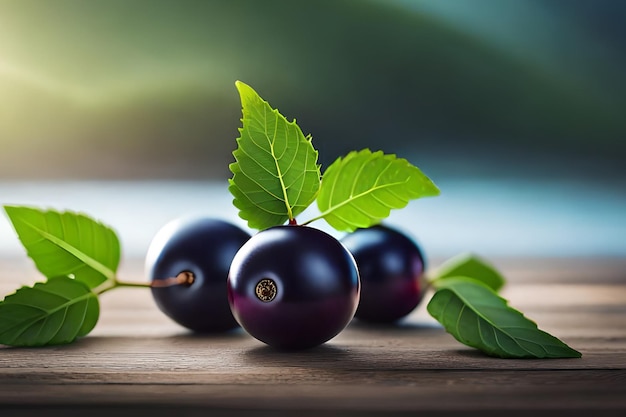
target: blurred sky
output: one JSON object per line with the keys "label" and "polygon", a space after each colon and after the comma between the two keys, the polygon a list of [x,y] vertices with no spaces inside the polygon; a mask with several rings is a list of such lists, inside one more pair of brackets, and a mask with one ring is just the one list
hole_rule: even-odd
{"label": "blurred sky", "polygon": [[[311,133],[323,167],[350,150],[368,147],[403,156],[423,169],[441,187],[443,196],[415,203],[389,221],[403,223],[436,254],[449,255],[458,250],[482,250],[495,254],[596,255],[626,256],[626,115],[626,1],[616,0],[335,0],[300,1],[274,0],[106,0],[0,0],[0,204],[39,204],[85,211],[123,229],[124,239],[136,243],[135,253],[141,253],[153,232],[172,216],[201,211],[212,203],[197,196],[181,203],[181,190],[200,194],[204,181],[223,185],[211,191],[218,201],[230,201],[225,186],[241,115],[235,80],[246,82],[289,119],[296,118],[305,133]],[[2,223],[0,248],[17,247],[8,225]],[[154,210],[139,223],[132,215]],[[133,210],[127,210],[124,199],[132,200]],[[134,181],[123,187],[110,181]],[[145,226],[135,234],[130,225]]]}
{"label": "blurred sky", "polygon": [[626,153],[626,85],[623,74],[626,61],[626,2],[615,0],[434,0],[323,0],[319,1],[189,0],[82,1],[78,0],[0,0],[0,178],[226,178],[241,110],[233,81],[239,79],[249,84],[290,119],[296,117],[306,134],[311,132],[325,166],[337,156],[355,148],[369,147],[402,154],[420,166],[451,175],[570,175],[611,177],[625,172],[622,161]]}

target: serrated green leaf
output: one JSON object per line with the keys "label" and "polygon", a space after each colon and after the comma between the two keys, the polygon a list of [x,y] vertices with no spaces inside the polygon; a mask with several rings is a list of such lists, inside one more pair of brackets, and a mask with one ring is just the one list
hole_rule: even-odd
{"label": "serrated green leaf", "polygon": [[5,210],[29,256],[42,274],[48,278],[63,276],[73,277],[93,288],[109,279],[114,279],[120,260],[120,246],[118,238],[113,230],[85,215],[66,211],[42,210],[30,207],[12,206],[5,206]]}
{"label": "serrated green leaf", "polygon": [[67,277],[55,277],[44,283],[38,283],[31,287],[23,287],[5,298],[0,304],[0,344],[12,346],[39,346],[65,344],[73,342],[77,338],[87,335],[96,325],[99,315],[99,304],[97,296],[83,283]]}
{"label": "serrated green leaf", "polygon": [[409,201],[417,198],[438,195],[439,191],[432,181],[416,167],[412,165],[406,160],[391,154],[385,154],[381,151],[371,152],[368,148],[360,151],[353,151],[343,158],[339,158],[328,167],[324,173],[317,203],[321,214],[318,218],[323,218],[336,230],[352,232],[358,228],[366,228],[378,223],[389,215],[391,210],[405,207]]}
{"label": "serrated green leaf", "polygon": [[495,291],[497,291],[504,286],[505,280],[501,273],[492,265],[488,262],[473,254],[469,253],[462,253],[445,261],[434,273],[431,279],[432,282],[457,277],[468,277],[480,281]]}
{"label": "serrated green leaf", "polygon": [[470,278],[451,278],[437,282],[437,290],[427,306],[428,312],[443,325],[446,330],[460,342],[468,346],[476,348],[489,355],[504,358],[573,358],[582,356],[579,352],[571,348],[555,337],[539,329],[535,323],[527,318],[520,312],[508,306],[507,301],[499,296],[491,289],[482,283]]}
{"label": "serrated green leaf", "polygon": [[262,229],[283,224],[288,220],[292,220],[309,206],[315,199],[320,186],[320,168],[317,164],[318,152],[313,148],[310,138],[305,136],[294,120],[290,122],[256,93],[250,86],[238,81],[236,85],[240,95],[243,109],[243,127],[239,129],[240,137],[236,139],[238,147],[233,153],[236,161],[229,166],[233,176],[229,181],[229,189],[234,198],[233,203],[239,210],[239,216],[248,221],[249,228]]}

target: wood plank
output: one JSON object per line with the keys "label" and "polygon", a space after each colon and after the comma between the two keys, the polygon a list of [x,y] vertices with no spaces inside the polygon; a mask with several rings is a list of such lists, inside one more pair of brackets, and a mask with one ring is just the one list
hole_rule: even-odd
{"label": "wood plank", "polygon": [[[490,358],[455,341],[426,313],[425,302],[406,320],[396,326],[373,326],[354,321],[345,331],[323,346],[300,352],[280,352],[262,344],[240,330],[215,336],[195,336],[162,315],[152,300],[149,290],[120,288],[101,297],[101,318],[93,333],[71,345],[34,349],[0,348],[0,411],[19,416],[37,415],[43,410],[61,415],[107,414],[134,415],[139,412],[161,415],[181,412],[190,415],[299,415],[413,415],[417,413],[452,413],[463,411],[464,415],[534,412],[557,411],[575,415],[621,415],[626,413],[626,282],[623,278],[626,264],[623,260],[597,260],[589,264],[575,260],[538,260],[525,265],[521,260],[500,261],[511,277],[504,293],[511,303],[539,323],[540,327],[553,333],[583,353],[582,359],[530,360],[505,360]],[[28,263],[0,261],[0,290],[6,294],[37,276],[36,270],[22,274]],[[124,266],[125,279],[142,280],[141,260],[132,260]]]}

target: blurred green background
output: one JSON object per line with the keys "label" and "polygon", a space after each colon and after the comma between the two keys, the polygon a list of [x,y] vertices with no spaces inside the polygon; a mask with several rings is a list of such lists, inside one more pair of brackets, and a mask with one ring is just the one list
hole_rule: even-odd
{"label": "blurred green background", "polygon": [[305,132],[312,134],[324,166],[349,150],[367,147],[397,153],[413,161],[432,176],[469,176],[562,177],[615,182],[626,177],[626,93],[624,74],[626,66],[626,2],[618,0],[377,0],[265,1],[243,0],[119,0],[97,1],[65,0],[0,0],[0,178],[161,179],[226,179],[240,119],[240,103],[233,83],[238,79],[249,84],[290,119],[296,118]]}
{"label": "blurred green background", "polygon": [[[324,168],[338,156],[365,147],[397,154],[419,166],[443,190],[440,197],[415,201],[386,220],[416,238],[430,255],[443,257],[469,250],[488,256],[626,256],[626,78],[626,0],[264,0],[0,0],[0,204],[25,204],[86,212],[118,229],[126,254],[142,257],[154,233],[170,219],[184,215],[208,215],[226,218],[246,227],[233,208],[226,186],[241,114],[235,80],[247,82],[289,119],[296,118],[303,131],[312,135]],[[0,222],[0,257],[24,255],[6,218]]]}

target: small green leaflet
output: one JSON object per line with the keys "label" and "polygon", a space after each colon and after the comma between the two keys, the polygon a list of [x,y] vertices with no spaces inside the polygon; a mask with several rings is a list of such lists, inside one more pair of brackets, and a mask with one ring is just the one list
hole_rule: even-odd
{"label": "small green leaflet", "polygon": [[470,278],[450,278],[435,282],[437,290],[427,306],[428,312],[443,325],[446,330],[460,342],[468,346],[476,348],[489,355],[504,358],[578,358],[582,355],[550,334],[538,329],[537,324],[528,319],[520,312],[508,306],[507,301],[499,296],[491,289],[482,283]]}
{"label": "small green leaflet", "polygon": [[432,282],[455,277],[468,277],[482,282],[496,292],[504,286],[505,282],[504,278],[496,268],[486,261],[475,255],[470,253],[462,253],[446,261],[436,270],[434,276],[430,278]]}
{"label": "small green leaflet", "polygon": [[119,241],[114,231],[108,227],[84,215],[67,211],[59,212],[52,210],[47,211],[29,207],[13,206],[4,206],[5,210],[30,258],[32,258],[39,271],[48,278],[63,276],[72,277],[94,288],[108,279],[114,279],[121,253]]}
{"label": "small green leaflet", "polygon": [[97,297],[84,283],[65,277],[55,277],[44,283],[38,283],[31,287],[23,287],[5,298],[0,304],[0,344],[14,346],[35,346],[54,345],[71,343],[77,338],[87,335],[96,325],[99,315],[99,305]]}
{"label": "small green leaflet", "polygon": [[381,151],[371,152],[368,148],[360,151],[353,151],[343,158],[339,158],[328,167],[324,173],[321,187],[317,200],[318,207],[321,212],[319,217],[323,218],[336,230],[352,232],[358,228],[366,228],[378,223],[389,215],[391,210],[405,207],[411,199],[439,195],[439,190],[431,180],[416,167],[412,165],[406,160],[391,154],[385,154]]}
{"label": "small green leaflet", "polygon": [[240,137],[236,139],[238,147],[233,153],[236,161],[229,167],[234,176],[229,181],[229,189],[234,198],[233,203],[239,210],[239,216],[248,222],[249,228],[262,229],[283,224],[288,220],[292,220],[309,206],[315,199],[320,186],[320,168],[317,163],[318,153],[313,147],[310,137],[305,137],[295,121],[290,122],[256,93],[250,86],[238,81],[236,85],[240,94],[243,111],[243,127],[239,129]]}

